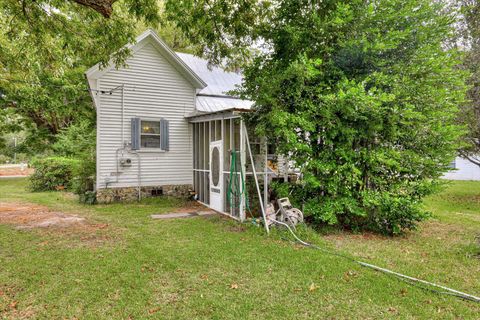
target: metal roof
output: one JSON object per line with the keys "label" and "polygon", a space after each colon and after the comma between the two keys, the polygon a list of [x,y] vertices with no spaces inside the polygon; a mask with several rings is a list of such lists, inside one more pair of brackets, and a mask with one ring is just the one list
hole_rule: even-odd
{"label": "metal roof", "polygon": [[196,106],[198,111],[207,112],[214,112],[222,110],[231,109],[244,110],[250,110],[253,103],[248,100],[243,100],[235,98],[219,97],[197,95]]}
{"label": "metal roof", "polygon": [[235,89],[241,85],[243,78],[241,73],[228,72],[218,67],[213,66],[209,67],[208,61],[190,54],[180,53],[176,53],[185,64],[208,85],[197,93],[196,111],[211,113],[229,109],[246,110],[250,110],[254,102],[247,100],[243,100],[229,95],[228,92]]}

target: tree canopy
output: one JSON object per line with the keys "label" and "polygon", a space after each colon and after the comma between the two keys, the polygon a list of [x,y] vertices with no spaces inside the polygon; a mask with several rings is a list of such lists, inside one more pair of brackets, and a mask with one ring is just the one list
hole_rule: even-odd
{"label": "tree canopy", "polygon": [[427,217],[421,206],[422,198],[433,191],[455,155],[462,129],[455,122],[459,105],[464,101],[466,75],[458,66],[460,57],[455,50],[444,50],[443,43],[451,34],[454,20],[442,6],[426,0],[332,1],[313,2],[309,1],[287,0],[280,2],[270,22],[270,28],[264,29],[262,36],[271,46],[272,50],[257,57],[253,65],[247,67],[243,95],[255,102],[255,112],[251,119],[260,135],[270,137],[281,152],[291,158],[301,169],[303,177],[300,183],[291,186],[298,201],[303,203],[307,214],[312,215],[319,221],[356,227],[366,227],[392,234],[415,227],[415,223]]}
{"label": "tree canopy", "polygon": [[0,117],[3,121],[0,127],[0,132],[7,132],[23,130],[29,133],[25,141],[32,153],[48,149],[58,133],[73,124],[87,120],[94,126],[94,112],[84,75],[87,68],[99,62],[105,65],[111,60],[118,65],[122,65],[130,52],[123,45],[133,42],[136,36],[145,28],[152,27],[159,29],[167,42],[175,49],[191,51],[193,47],[190,43],[170,22],[163,20],[160,26],[161,4],[154,0],[134,1],[95,1],[99,4],[115,3],[115,10],[106,11],[101,14],[91,8],[102,10],[91,1],[32,1],[0,0],[0,44]]}

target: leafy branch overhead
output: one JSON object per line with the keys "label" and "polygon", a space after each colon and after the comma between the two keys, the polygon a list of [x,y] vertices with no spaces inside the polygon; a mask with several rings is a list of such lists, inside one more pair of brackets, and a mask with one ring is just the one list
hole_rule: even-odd
{"label": "leafy branch overhead", "polygon": [[[30,144],[29,149],[34,153],[49,148],[49,144],[60,131],[80,121],[86,120],[93,122],[94,112],[84,75],[85,70],[98,62],[105,64],[111,60],[118,65],[122,65],[129,54],[128,50],[123,48],[124,44],[133,42],[140,31],[150,25],[156,27],[159,20],[159,4],[155,1],[82,1],[81,6],[78,1],[32,1],[0,0],[0,20],[4,22],[0,26],[0,105],[0,118],[8,117],[9,126],[0,126],[0,132],[9,132],[11,128],[28,132],[26,142]],[[161,31],[165,32],[165,39],[177,49],[190,50],[190,43],[175,30],[171,24],[163,23]],[[108,14],[108,20],[94,10],[95,8]],[[14,112],[15,117],[10,116]]]}

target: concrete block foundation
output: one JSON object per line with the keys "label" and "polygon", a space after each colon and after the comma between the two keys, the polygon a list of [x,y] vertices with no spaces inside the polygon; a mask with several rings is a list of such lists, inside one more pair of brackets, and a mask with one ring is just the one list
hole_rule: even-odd
{"label": "concrete block foundation", "polygon": [[[132,202],[138,199],[138,187],[113,187],[111,188],[107,188],[97,189],[96,194],[97,203],[104,203],[125,202]],[[164,185],[162,186],[151,186],[141,187],[141,198],[146,198],[160,196],[164,195],[169,196],[184,198],[190,197],[190,193],[193,189],[193,185]]]}

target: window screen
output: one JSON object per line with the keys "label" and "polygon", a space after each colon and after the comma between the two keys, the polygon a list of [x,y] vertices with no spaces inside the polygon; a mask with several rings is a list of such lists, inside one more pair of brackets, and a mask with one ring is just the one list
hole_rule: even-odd
{"label": "window screen", "polygon": [[160,148],[160,121],[148,121],[142,120],[141,125],[140,140],[141,148]]}
{"label": "window screen", "polygon": [[218,147],[214,147],[212,151],[212,182],[214,186],[218,186],[219,185],[220,171],[220,155]]}

